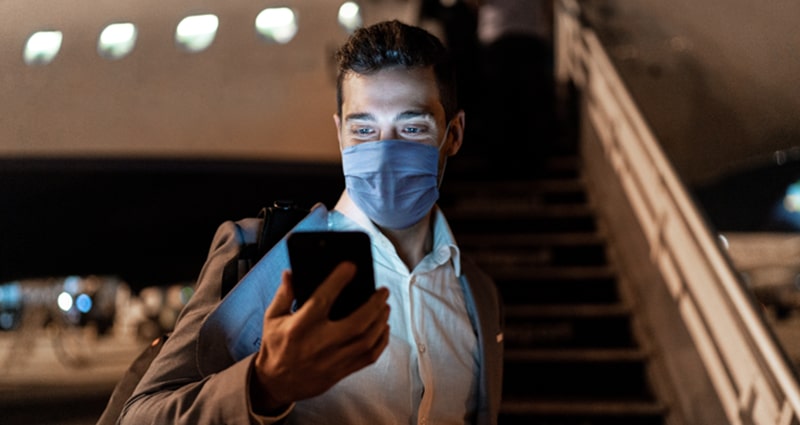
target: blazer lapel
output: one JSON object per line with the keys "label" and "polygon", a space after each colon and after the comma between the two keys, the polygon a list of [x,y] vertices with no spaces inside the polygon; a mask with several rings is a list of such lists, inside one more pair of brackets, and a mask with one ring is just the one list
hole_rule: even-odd
{"label": "blazer lapel", "polygon": [[502,315],[498,296],[492,280],[469,260],[462,257],[462,266],[465,270],[460,279],[464,291],[467,310],[474,329],[476,330],[481,349],[480,354],[480,373],[482,378],[480,383],[479,392],[480,401],[477,424],[494,424],[498,415],[502,389],[503,357],[503,348]]}

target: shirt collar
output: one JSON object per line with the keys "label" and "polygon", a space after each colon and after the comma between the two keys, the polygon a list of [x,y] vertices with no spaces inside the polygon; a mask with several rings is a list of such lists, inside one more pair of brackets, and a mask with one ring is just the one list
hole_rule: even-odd
{"label": "shirt collar", "polygon": [[372,238],[376,234],[381,234],[379,229],[371,221],[368,217],[352,200],[349,196],[347,190],[344,190],[333,210],[340,213],[365,230]]}
{"label": "shirt collar", "polygon": [[433,222],[433,248],[432,253],[438,253],[444,250],[449,251],[449,256],[454,268],[455,275],[460,278],[461,274],[460,250],[456,243],[455,238],[444,215],[437,205],[435,206],[432,218]]}
{"label": "shirt collar", "polygon": [[[452,263],[456,277],[460,277],[461,273],[460,250],[457,245],[454,236],[444,215],[438,206],[434,206],[434,212],[432,216],[433,224],[433,249],[426,257],[433,255],[443,260],[434,260],[438,263],[444,262],[449,258]],[[352,200],[345,189],[332,212],[337,212],[348,219],[354,224],[366,231],[375,244],[396,254],[394,246],[368,217]],[[337,220],[337,228],[346,227],[344,222],[338,218],[336,214],[332,214],[329,220]],[[333,225],[332,221],[329,225]]]}

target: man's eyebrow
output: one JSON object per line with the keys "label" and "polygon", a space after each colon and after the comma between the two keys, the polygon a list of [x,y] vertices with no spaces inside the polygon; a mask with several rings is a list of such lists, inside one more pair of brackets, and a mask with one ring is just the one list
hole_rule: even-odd
{"label": "man's eyebrow", "polygon": [[[430,112],[422,110],[408,110],[398,114],[394,117],[394,121],[398,121],[416,118],[433,118],[433,114]],[[358,113],[352,113],[345,116],[345,121],[359,120],[370,121],[377,121],[374,115],[370,113],[366,112],[360,112]]]}
{"label": "man's eyebrow", "polygon": [[427,111],[415,110],[411,110],[402,112],[396,116],[394,120],[397,121],[408,119],[417,118],[433,118],[433,114]]}
{"label": "man's eyebrow", "polygon": [[365,113],[355,113],[349,114],[345,117],[345,121],[358,120],[360,120],[375,121],[375,117],[372,114],[364,112]]}

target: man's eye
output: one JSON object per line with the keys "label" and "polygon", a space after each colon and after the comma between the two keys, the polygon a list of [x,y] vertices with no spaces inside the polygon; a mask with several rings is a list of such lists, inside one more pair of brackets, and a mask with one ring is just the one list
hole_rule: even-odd
{"label": "man's eye", "polygon": [[428,128],[424,126],[407,126],[403,128],[403,132],[407,134],[414,135],[420,135],[427,134],[428,132]]}
{"label": "man's eye", "polygon": [[373,133],[373,129],[366,127],[361,127],[353,130],[353,133],[359,135],[369,135]]}

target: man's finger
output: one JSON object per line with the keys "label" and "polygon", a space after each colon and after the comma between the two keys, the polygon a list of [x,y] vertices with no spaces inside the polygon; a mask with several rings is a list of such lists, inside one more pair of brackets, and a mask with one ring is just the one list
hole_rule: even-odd
{"label": "man's finger", "polygon": [[282,274],[281,283],[265,313],[265,319],[279,317],[290,313],[294,297],[291,282],[291,273],[285,270]]}
{"label": "man's finger", "polygon": [[[346,345],[354,343],[361,344],[362,350],[372,346],[380,333],[389,326],[388,321],[391,310],[388,305],[385,304],[371,311],[369,315],[358,318],[355,314],[347,318],[349,328],[342,332],[343,336],[349,336]],[[364,342],[368,346],[363,346]]]}
{"label": "man's finger", "polygon": [[388,324],[377,325],[370,334],[359,340],[350,342],[347,346],[341,348],[341,353],[349,353],[338,366],[343,370],[348,371],[347,375],[359,370],[376,362],[388,345],[391,337],[391,330]]}
{"label": "man's finger", "polygon": [[358,308],[350,315],[353,317],[358,318],[359,321],[369,321],[371,318],[380,307],[387,305],[387,302],[390,295],[389,289],[385,287],[381,287],[376,289],[374,293]]}
{"label": "man's finger", "polygon": [[[353,335],[357,335],[363,333],[367,328],[371,326],[374,321],[379,320],[379,317],[387,314],[389,308],[386,303],[389,296],[388,288],[382,287],[377,289],[373,295],[362,305],[347,317],[341,321],[344,329],[349,333]],[[388,317],[385,317],[382,322],[387,322]]]}
{"label": "man's finger", "polygon": [[348,261],[344,261],[336,266],[333,270],[317,289],[313,293],[309,299],[304,305],[304,309],[310,312],[321,314],[327,317],[334,302],[343,289],[353,278],[356,272],[356,267],[354,263]]}

